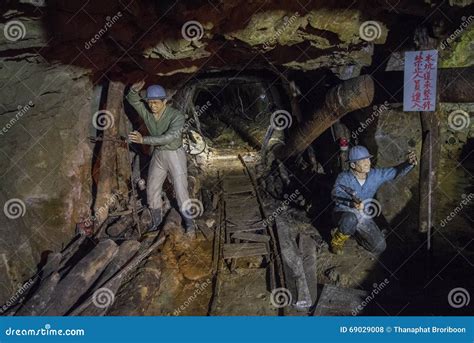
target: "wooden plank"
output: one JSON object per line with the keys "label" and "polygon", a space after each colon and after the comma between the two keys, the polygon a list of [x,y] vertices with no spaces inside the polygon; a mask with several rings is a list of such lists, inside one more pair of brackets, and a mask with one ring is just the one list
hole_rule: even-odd
{"label": "wooden plank", "polygon": [[256,231],[263,230],[265,229],[263,225],[259,224],[261,225],[247,225],[231,226],[227,226],[226,229],[226,233],[230,235],[231,234],[237,232],[241,232]]}
{"label": "wooden plank", "polygon": [[253,201],[249,201],[248,199],[242,199],[243,203],[238,205],[239,206],[234,205],[226,204],[226,219],[231,222],[249,222],[253,223],[259,221],[261,221],[261,217],[257,203]]}
{"label": "wooden plank", "polygon": [[249,180],[247,175],[243,174],[239,175],[231,175],[227,176],[227,175],[223,178],[223,182],[224,186],[229,185],[240,185],[249,183]]}
{"label": "wooden plank", "polygon": [[268,251],[266,247],[266,244],[262,243],[237,243],[239,244],[232,243],[228,243],[223,245],[223,251],[224,259],[243,257],[267,255]]}
{"label": "wooden plank", "polygon": [[300,234],[299,241],[299,249],[301,252],[303,263],[303,268],[311,297],[312,306],[316,303],[317,296],[317,283],[318,285],[317,270],[318,265],[317,256],[318,244],[310,235],[306,234]]}
{"label": "wooden plank", "polygon": [[352,315],[352,311],[356,309],[365,299],[367,297],[368,293],[362,290],[338,287],[333,285],[325,284],[313,316],[348,316]]}
{"label": "wooden plank", "polygon": [[232,174],[226,175],[224,176],[224,180],[227,179],[243,179],[248,180],[248,177],[244,169],[243,171],[242,169],[242,173],[236,174]]}
{"label": "wooden plank", "polygon": [[239,231],[232,234],[231,238],[256,242],[260,242],[265,243],[270,241],[270,237],[268,235],[251,233]]}
{"label": "wooden plank", "polygon": [[259,227],[264,228],[263,220],[254,218],[242,219],[242,217],[241,216],[240,220],[231,220],[226,218],[226,222],[227,226],[244,226]]}
{"label": "wooden plank", "polygon": [[247,176],[242,176],[244,177],[225,178],[223,181],[223,185],[224,193],[227,194],[233,194],[252,193],[254,189]]}
{"label": "wooden plank", "polygon": [[252,188],[254,187],[240,187],[239,189],[235,188],[236,189],[227,189],[223,192],[227,195],[244,195],[253,194],[254,189]]}

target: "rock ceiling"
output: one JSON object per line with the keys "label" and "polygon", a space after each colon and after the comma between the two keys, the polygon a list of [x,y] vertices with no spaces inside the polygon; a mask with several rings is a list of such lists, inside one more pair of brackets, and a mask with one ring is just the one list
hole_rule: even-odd
{"label": "rock ceiling", "polygon": [[[85,1],[67,0],[63,1],[22,0],[7,3],[3,16],[3,28],[12,21],[20,23],[19,31],[10,33],[20,35],[18,40],[0,36],[0,54],[8,58],[24,58],[39,62],[44,58],[50,63],[77,65],[90,69],[97,74],[111,73],[133,75],[133,71],[161,76],[202,71],[251,69],[312,70],[324,67],[331,68],[341,79],[359,74],[362,67],[371,66],[376,46],[384,46],[387,53],[409,47],[412,43],[410,36],[414,27],[422,22],[440,28],[439,38],[449,37],[473,7],[469,1],[454,0],[440,6],[432,1],[398,1],[396,6],[390,5],[390,1],[361,1],[357,2],[333,1],[241,1],[237,0],[215,1]],[[466,29],[462,37],[453,42],[444,52],[448,66],[465,66],[473,63],[472,25]],[[443,16],[451,18],[449,23]]]}

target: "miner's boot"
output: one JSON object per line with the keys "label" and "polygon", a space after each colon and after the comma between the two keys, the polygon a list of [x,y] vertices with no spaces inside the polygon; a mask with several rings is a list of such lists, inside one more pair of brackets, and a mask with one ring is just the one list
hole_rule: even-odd
{"label": "miner's boot", "polygon": [[183,224],[185,231],[185,233],[187,237],[192,239],[196,238],[196,233],[195,224],[192,215],[189,211],[185,209],[181,212],[182,216]]}
{"label": "miner's boot", "polygon": [[161,208],[157,209],[150,209],[151,217],[152,217],[152,221],[151,225],[147,228],[147,233],[157,233],[159,230],[160,225],[162,221],[162,213]]}
{"label": "miner's boot", "polygon": [[345,242],[349,239],[350,236],[342,233],[338,230],[336,230],[331,241],[331,249],[332,253],[339,255],[342,255]]}

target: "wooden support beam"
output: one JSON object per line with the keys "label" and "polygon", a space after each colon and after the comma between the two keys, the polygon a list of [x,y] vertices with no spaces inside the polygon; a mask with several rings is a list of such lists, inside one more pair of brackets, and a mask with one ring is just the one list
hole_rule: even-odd
{"label": "wooden support beam", "polygon": [[[433,227],[435,211],[435,202],[436,204],[435,192],[437,180],[440,152],[440,121],[437,112],[421,112],[420,116],[422,128],[422,143],[420,163],[419,202],[419,232],[427,232],[430,236],[432,227]],[[431,244],[428,244],[428,251],[431,247]]]}
{"label": "wooden support beam", "polygon": [[43,280],[34,294],[16,313],[15,315],[20,316],[36,316],[41,314],[48,306],[55,289],[60,279],[60,273],[54,272]]}
{"label": "wooden support beam", "polygon": [[[117,176],[118,190],[124,197],[128,199],[127,195],[129,191],[129,186],[131,187],[130,181],[131,177],[131,158],[129,149],[127,144],[116,144],[117,156]],[[122,105],[117,117],[118,123],[118,135],[126,136],[131,130],[129,124],[127,117],[124,110]],[[122,96],[122,102],[123,100],[123,94]]]}
{"label": "wooden support beam", "polygon": [[140,247],[140,242],[133,240],[128,240],[121,244],[115,257],[105,269],[98,279],[95,284],[98,285],[102,285],[110,279],[129,262],[132,257],[136,254]]}
{"label": "wooden support beam", "polygon": [[97,117],[96,123],[96,127],[105,128],[104,133],[104,139],[102,143],[99,162],[100,164],[96,198],[94,206],[94,211],[98,226],[104,222],[108,215],[108,210],[113,195],[112,192],[113,189],[119,189],[117,174],[117,150],[116,143],[109,139],[114,139],[118,136],[120,119],[123,108],[123,96],[125,87],[123,83],[116,81],[109,82],[106,106],[105,110],[102,115]]}
{"label": "wooden support beam", "polygon": [[[420,112],[420,116],[422,128],[422,144],[420,162],[419,201],[419,231],[423,233],[427,232],[427,250],[431,250],[431,234],[434,221],[435,209],[435,191],[436,187],[440,153],[440,133],[439,104],[440,86],[440,70],[437,70],[437,89],[435,109],[437,110],[433,112]],[[419,42],[419,50],[425,50],[436,49],[437,41],[428,36],[428,29],[421,27],[415,31],[415,41]],[[472,86],[466,84],[467,89]]]}
{"label": "wooden support beam", "polygon": [[70,309],[98,278],[102,272],[114,257],[118,249],[117,245],[111,240],[106,240],[101,242],[74,267],[57,285],[46,310],[40,315],[63,315]]}

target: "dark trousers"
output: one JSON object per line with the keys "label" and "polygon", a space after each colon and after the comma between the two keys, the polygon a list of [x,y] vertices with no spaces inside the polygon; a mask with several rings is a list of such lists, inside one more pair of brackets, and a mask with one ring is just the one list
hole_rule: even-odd
{"label": "dark trousers", "polygon": [[375,254],[381,254],[386,248],[385,238],[375,222],[370,218],[361,214],[356,214],[352,212],[344,211],[335,211],[333,214],[333,219],[340,232],[346,235],[354,236],[359,244],[367,250]]}

